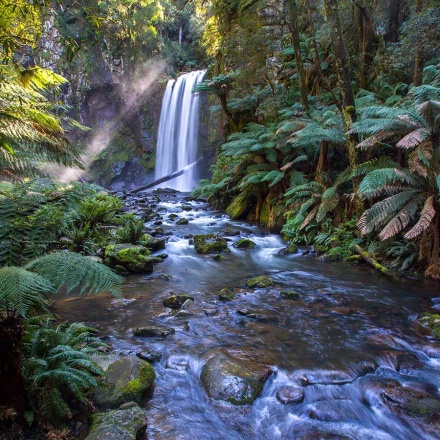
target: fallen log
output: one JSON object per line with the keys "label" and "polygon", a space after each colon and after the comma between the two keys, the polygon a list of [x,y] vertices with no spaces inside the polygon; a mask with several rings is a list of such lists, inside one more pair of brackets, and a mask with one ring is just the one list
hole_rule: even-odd
{"label": "fallen log", "polygon": [[201,158],[179,170],[168,175],[162,177],[148,184],[141,186],[130,191],[129,192],[130,194],[134,194],[141,191],[151,188],[161,183],[163,183],[173,179],[180,176],[187,172],[192,168],[202,161],[205,157],[201,157]]}
{"label": "fallen log", "polygon": [[369,264],[377,270],[382,274],[391,278],[397,281],[399,278],[392,272],[387,268],[376,261],[368,252],[363,249],[358,245],[354,245],[353,250],[358,254]]}

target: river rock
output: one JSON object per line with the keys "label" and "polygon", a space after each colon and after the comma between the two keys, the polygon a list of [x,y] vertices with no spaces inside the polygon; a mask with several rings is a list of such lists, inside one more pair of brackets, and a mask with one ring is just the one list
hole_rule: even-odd
{"label": "river rock", "polygon": [[136,353],[136,356],[141,359],[150,363],[152,363],[159,362],[162,356],[162,353],[157,351],[142,351]]}
{"label": "river rock", "polygon": [[163,300],[163,305],[166,307],[173,309],[179,309],[189,300],[194,301],[194,298],[188,295],[184,294],[179,294],[181,295],[173,295]]}
{"label": "river rock", "polygon": [[279,388],[276,393],[276,396],[279,401],[284,404],[293,403],[301,403],[304,399],[304,390],[300,388],[289,385],[284,385]]}
{"label": "river rock", "polygon": [[297,292],[289,290],[280,290],[280,295],[283,297],[290,299],[298,299],[300,298],[300,294]]}
{"label": "river rock", "polygon": [[163,239],[154,237],[150,234],[143,234],[140,240],[140,242],[144,247],[148,248],[152,252],[165,249],[165,240]]}
{"label": "river rock", "polygon": [[132,332],[134,337],[158,337],[165,338],[172,334],[176,333],[175,332],[174,328],[162,326],[151,326],[147,327],[143,327],[133,328]]}
{"label": "river rock", "polygon": [[155,371],[151,365],[134,356],[128,356],[111,363],[105,372],[105,381],[96,389],[94,401],[101,407],[117,407],[125,402],[132,401],[139,403],[144,392],[151,387],[155,379]]}
{"label": "river rock", "polygon": [[230,290],[226,288],[225,288],[221,290],[218,296],[219,300],[224,301],[229,301],[233,300],[235,296],[234,294],[235,293]]}
{"label": "river rock", "polygon": [[178,225],[187,225],[189,223],[188,219],[187,219],[183,217],[179,219],[176,223]]}
{"label": "river rock", "polygon": [[251,249],[255,247],[256,245],[256,243],[251,240],[247,238],[242,238],[232,245],[238,249]]}
{"label": "river rock", "polygon": [[382,393],[384,400],[393,406],[413,416],[422,417],[429,417],[440,411],[440,398],[436,394],[421,390],[412,388],[408,386],[404,387],[394,381],[392,381],[384,390]]}
{"label": "river rock", "polygon": [[150,251],[144,246],[128,244],[115,244],[107,247],[105,251],[105,260],[106,264],[112,267],[118,266],[126,270],[131,273],[150,273],[153,271],[154,257],[150,257]]}
{"label": "river rock", "polygon": [[178,215],[174,213],[172,213],[168,215],[168,219],[172,221],[175,221],[178,217]]}
{"label": "river rock", "polygon": [[203,235],[194,235],[193,239],[196,252],[203,254],[215,253],[215,254],[224,250],[227,249],[227,243],[224,238],[214,234],[207,234]]}
{"label": "river rock", "polygon": [[426,312],[420,315],[419,314],[418,320],[422,325],[429,328],[436,339],[440,339],[440,315]]}
{"label": "river rock", "polygon": [[143,438],[147,425],[146,414],[136,403],[132,407],[128,408],[113,410],[96,414],[92,416],[92,425],[89,434],[85,440],[134,440],[139,438]]}
{"label": "river rock", "polygon": [[259,276],[247,280],[246,283],[247,287],[252,288],[262,288],[269,287],[273,284],[273,280],[271,277],[267,276]]}
{"label": "river rock", "polygon": [[238,405],[252,404],[260,393],[266,380],[272,372],[265,366],[252,361],[245,361],[236,359],[227,354],[222,353],[216,355],[208,360],[204,366],[201,375],[201,381],[208,395],[215,400],[223,400]]}

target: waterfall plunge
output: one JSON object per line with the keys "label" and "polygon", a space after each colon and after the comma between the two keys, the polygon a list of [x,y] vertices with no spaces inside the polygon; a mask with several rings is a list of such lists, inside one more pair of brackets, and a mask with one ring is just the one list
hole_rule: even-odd
{"label": "waterfall plunge", "polygon": [[[158,134],[155,174],[155,180],[182,169],[196,161],[198,141],[199,111],[199,97],[197,93],[192,93],[194,86],[203,80],[206,70],[191,72],[183,75],[174,80],[170,80],[167,85],[162,104]],[[186,173],[167,182],[166,186],[182,191],[191,191],[197,182],[196,167],[192,167]]]}

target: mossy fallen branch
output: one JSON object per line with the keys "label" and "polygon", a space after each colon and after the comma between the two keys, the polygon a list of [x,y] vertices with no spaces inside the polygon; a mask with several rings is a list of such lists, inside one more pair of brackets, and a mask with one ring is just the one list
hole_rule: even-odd
{"label": "mossy fallen branch", "polygon": [[382,274],[387,276],[395,280],[399,280],[399,278],[387,268],[382,265],[375,260],[368,252],[363,249],[358,245],[353,245],[353,250],[358,254],[369,264],[377,270]]}

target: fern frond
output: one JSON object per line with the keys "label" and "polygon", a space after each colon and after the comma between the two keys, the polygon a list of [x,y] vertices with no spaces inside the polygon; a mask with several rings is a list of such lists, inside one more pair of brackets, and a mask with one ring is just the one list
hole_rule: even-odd
{"label": "fern frond", "polygon": [[395,146],[399,148],[410,149],[416,147],[428,137],[430,136],[430,131],[426,128],[420,128],[404,136]]}
{"label": "fern frond", "polygon": [[436,210],[434,204],[434,196],[431,196],[426,199],[423,208],[418,221],[414,227],[404,235],[404,238],[411,239],[415,238],[430,227],[434,218],[436,214]]}
{"label": "fern frond", "polygon": [[80,293],[89,292],[110,291],[115,294],[119,292],[118,285],[122,282],[123,278],[117,275],[104,265],[96,262],[89,258],[73,252],[55,252],[36,259],[26,265],[26,269],[37,273],[52,283],[56,290],[60,289],[63,285],[67,287],[68,292],[80,286]]}

